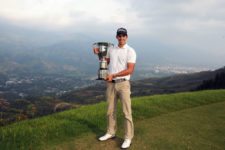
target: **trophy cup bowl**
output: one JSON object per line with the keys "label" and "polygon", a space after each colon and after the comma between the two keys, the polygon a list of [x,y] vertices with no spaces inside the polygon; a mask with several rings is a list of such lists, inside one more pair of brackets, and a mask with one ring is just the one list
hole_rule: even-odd
{"label": "trophy cup bowl", "polygon": [[99,65],[98,76],[97,80],[105,80],[107,76],[107,72],[108,66],[106,59],[107,51],[114,46],[112,43],[106,42],[98,42],[93,44],[93,48],[96,49],[97,47],[98,51]]}

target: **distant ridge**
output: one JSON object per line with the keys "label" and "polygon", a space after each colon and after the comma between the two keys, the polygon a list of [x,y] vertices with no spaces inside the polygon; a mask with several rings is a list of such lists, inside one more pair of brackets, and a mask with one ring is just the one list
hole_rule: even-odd
{"label": "distant ridge", "polygon": [[[219,73],[221,72],[225,72],[225,67],[223,67],[213,71],[204,71],[196,73],[186,74],[181,74],[160,78],[149,78],[141,80],[131,81],[132,87],[132,96],[137,96],[152,95],[159,94],[172,93],[197,90],[197,87],[203,83],[203,81],[212,79],[213,78]],[[104,81],[102,81],[102,82],[96,85],[81,89],[74,91],[73,91],[62,96],[61,99],[64,99],[65,101],[76,102],[74,103],[85,104],[96,103],[103,100],[105,97],[105,91],[106,87]]]}

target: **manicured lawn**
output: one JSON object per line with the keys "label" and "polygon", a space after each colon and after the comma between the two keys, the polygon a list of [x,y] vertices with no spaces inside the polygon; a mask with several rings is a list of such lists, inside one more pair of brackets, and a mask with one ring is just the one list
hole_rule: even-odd
{"label": "manicured lawn", "polygon": [[[185,149],[225,149],[225,143],[224,131],[225,121],[225,111],[224,107],[225,97],[225,90],[206,90],[208,91],[191,92],[161,95],[139,97],[133,98],[132,103],[133,116],[135,129],[135,137],[131,149],[136,149],[141,147],[141,149]],[[96,140],[97,137],[105,133],[106,125],[106,102],[102,102],[98,104],[86,106],[82,106],[81,108],[70,110],[39,118],[16,123],[0,128],[0,148],[5,150],[6,149],[85,149],[85,145],[89,145],[89,149],[102,149],[106,146],[109,148],[119,148],[122,142],[123,132],[123,116],[120,103],[119,102],[118,117],[118,124],[119,130],[116,139],[101,143]]]}

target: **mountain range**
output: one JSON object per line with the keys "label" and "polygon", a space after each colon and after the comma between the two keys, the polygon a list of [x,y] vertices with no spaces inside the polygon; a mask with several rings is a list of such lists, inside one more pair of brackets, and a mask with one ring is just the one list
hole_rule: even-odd
{"label": "mountain range", "polygon": [[[72,73],[78,76],[87,76],[91,77],[96,76],[98,68],[98,61],[97,57],[93,55],[92,48],[92,43],[99,41],[108,41],[115,44],[116,40],[113,35],[111,37],[107,36],[102,37],[97,35],[86,34],[82,34],[74,30],[50,31],[41,30],[33,28],[19,26],[8,22],[0,18],[0,69],[0,73],[8,74],[9,73],[45,73],[49,74],[60,73],[64,74],[67,73]],[[206,59],[203,53],[201,57],[196,53],[186,52],[182,50],[176,50],[169,46],[154,39],[143,38],[143,42],[136,42],[138,37],[131,37],[127,43],[134,47],[137,53],[136,76],[146,72],[146,70],[150,70],[152,66],[157,65],[168,65],[168,64],[191,67],[206,67],[210,69],[218,68],[218,63],[212,64],[213,58],[208,58]],[[146,49],[146,43],[150,44],[148,49]],[[203,55],[206,61],[202,61]],[[100,34],[104,34],[104,30],[103,32]]]}

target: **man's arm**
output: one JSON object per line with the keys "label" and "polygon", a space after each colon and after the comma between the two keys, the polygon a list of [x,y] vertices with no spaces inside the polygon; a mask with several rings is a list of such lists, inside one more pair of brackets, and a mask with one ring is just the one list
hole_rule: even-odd
{"label": "man's arm", "polygon": [[108,66],[110,62],[110,58],[106,58],[107,64]]}
{"label": "man's arm", "polygon": [[112,81],[113,78],[118,77],[125,76],[133,73],[135,67],[135,63],[127,63],[127,69],[124,70],[120,72],[115,74],[111,74],[107,76],[106,80],[108,81]]}

